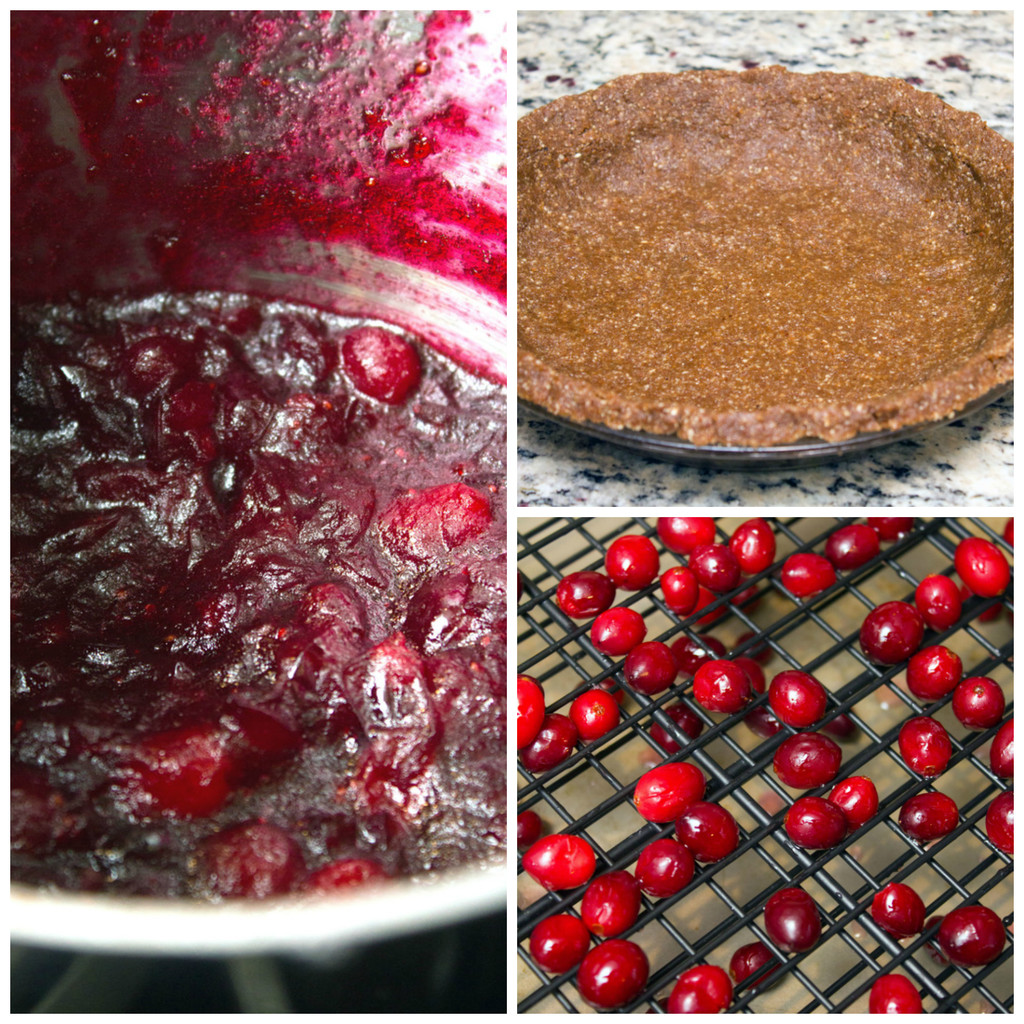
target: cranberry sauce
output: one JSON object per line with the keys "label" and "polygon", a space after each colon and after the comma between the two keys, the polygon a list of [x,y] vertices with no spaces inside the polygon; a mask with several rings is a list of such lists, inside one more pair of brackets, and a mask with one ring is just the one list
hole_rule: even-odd
{"label": "cranberry sauce", "polygon": [[65,888],[192,896],[267,895],[431,869],[505,855],[505,396],[503,388],[474,376],[398,330],[293,305],[209,292],[193,296],[24,308],[15,315],[12,500],[13,705],[12,862],[16,880]]}

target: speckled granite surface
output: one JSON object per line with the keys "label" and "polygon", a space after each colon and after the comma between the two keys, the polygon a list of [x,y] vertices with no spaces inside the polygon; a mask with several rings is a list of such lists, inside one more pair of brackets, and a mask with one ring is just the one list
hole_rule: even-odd
{"label": "speckled granite surface", "polygon": [[[977,112],[991,126],[1012,140],[1012,12],[954,12],[628,12],[521,12],[518,33],[519,115],[560,96],[581,92],[624,74],[704,68],[738,69],[778,63],[796,71],[853,71],[903,78],[960,108]],[[1011,396],[964,420],[868,453],[821,466],[766,471],[697,469],[660,461],[590,439],[560,426],[520,415],[518,423],[518,501],[521,506],[802,505],[887,506],[1013,505],[1013,409]]]}

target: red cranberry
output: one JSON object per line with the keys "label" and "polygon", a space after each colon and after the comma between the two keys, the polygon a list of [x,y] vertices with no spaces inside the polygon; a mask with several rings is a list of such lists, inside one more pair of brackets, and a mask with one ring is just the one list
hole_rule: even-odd
{"label": "red cranberry", "polygon": [[796,800],[786,813],[784,825],[787,834],[795,844],[806,849],[828,849],[838,844],[846,836],[848,823],[844,813],[836,804],[820,797],[806,796]]}
{"label": "red cranberry", "polygon": [[612,582],[618,587],[628,590],[641,590],[653,582],[659,571],[659,556],[656,548],[648,537],[641,535],[627,535],[618,538],[611,543],[605,555],[605,569]]}
{"label": "red cranberry", "polygon": [[838,783],[829,794],[828,799],[843,811],[851,831],[863,826],[877,813],[879,805],[878,793],[872,781],[868,777],[857,776],[846,779]]}
{"label": "red cranberry", "polygon": [[536,680],[524,674],[517,674],[517,750],[520,750],[532,743],[540,731],[545,713],[544,694]]}
{"label": "red cranberry", "polygon": [[570,708],[570,718],[578,733],[580,741],[587,743],[595,741],[609,732],[617,725],[620,719],[619,707],[613,696],[603,689],[596,688],[585,692],[574,699]]}
{"label": "red cranberry", "polygon": [[544,717],[541,727],[533,741],[519,751],[520,760],[524,767],[536,774],[550,770],[570,756],[578,740],[578,733],[576,727],[568,717],[562,714],[549,714]]}
{"label": "red cranberry", "polygon": [[776,550],[776,539],[770,526],[763,518],[754,518],[743,523],[734,530],[729,541],[729,546],[742,572],[748,575],[755,575],[767,569],[774,562]]}
{"label": "red cranberry", "polygon": [[639,916],[640,904],[640,889],[638,883],[628,871],[619,870],[610,872],[595,879],[589,884],[581,902],[580,912],[583,922],[593,934],[599,937],[609,938],[620,934],[634,924]]}
{"label": "red cranberry", "polygon": [[360,392],[387,404],[401,404],[419,383],[421,372],[419,357],[412,345],[395,333],[376,327],[361,327],[349,333],[342,344],[342,356],[346,373]]}
{"label": "red cranberry", "polygon": [[699,584],[715,594],[721,594],[732,590],[740,583],[740,569],[736,559],[729,547],[724,544],[704,544],[695,548],[690,557],[689,565]]}
{"label": "red cranberry", "polygon": [[830,782],[835,778],[841,765],[842,755],[839,747],[834,741],[818,733],[799,733],[784,740],[775,753],[772,766],[778,777],[785,785],[798,789],[811,789]]}
{"label": "red cranberry", "polygon": [[888,974],[877,978],[872,985],[869,998],[869,1013],[874,1014],[905,1013],[922,1013],[922,1001],[919,992],[908,978],[899,974]]}
{"label": "red cranberry", "polygon": [[1002,778],[1013,778],[1013,720],[1012,718],[1001,726],[992,743],[990,750],[990,765],[994,773]]}
{"label": "red cranberry", "polygon": [[990,909],[980,905],[965,905],[946,914],[939,928],[937,939],[942,950],[952,963],[966,967],[986,965],[996,959],[1005,945],[1005,931],[999,916]]}
{"label": "red cranberry", "polygon": [[427,563],[438,560],[486,531],[493,521],[490,503],[484,495],[461,482],[441,485],[418,492],[404,492],[394,499],[379,518],[379,537],[384,547],[396,558],[417,563]]}
{"label": "red cranberry", "polygon": [[571,618],[589,618],[597,615],[611,607],[615,594],[615,586],[609,578],[603,574],[591,571],[578,571],[567,575],[560,580],[556,592],[556,601],[562,611]]}
{"label": "red cranberry", "polygon": [[761,975],[753,987],[754,991],[769,987],[775,982],[769,980],[771,975],[778,970],[780,964],[764,943],[758,940],[738,948],[733,954],[730,960],[729,971],[733,981],[738,985],[770,963],[772,967]]}
{"label": "red cranberry", "polygon": [[925,906],[919,895],[908,885],[894,882],[887,885],[874,896],[871,908],[871,915],[877,925],[896,938],[904,938],[919,933],[923,929],[925,918]]}
{"label": "red cranberry", "polygon": [[667,763],[652,769],[643,775],[637,782],[633,798],[634,805],[642,817],[651,822],[664,823],[675,820],[688,807],[704,796],[706,781],[701,771],[690,763]]}
{"label": "red cranberry", "polygon": [[374,861],[363,858],[345,858],[331,863],[310,875],[305,885],[305,889],[324,893],[341,891],[381,882],[391,877],[381,866]]}
{"label": "red cranberry", "polygon": [[866,656],[874,662],[885,665],[894,665],[904,661],[920,647],[924,632],[924,625],[920,614],[913,606],[897,601],[890,601],[876,607],[865,618],[860,631],[860,645]]}
{"label": "red cranberry", "polygon": [[942,950],[937,941],[937,928],[944,919],[942,915],[934,915],[927,920],[924,927],[925,933],[936,927],[936,933],[926,942],[925,947],[931,959],[937,964],[941,966],[945,966],[949,964],[948,958]]}
{"label": "red cranberry", "polygon": [[841,741],[849,741],[857,737],[859,729],[853,719],[847,714],[841,713],[823,724],[821,728],[823,732]]}
{"label": "red cranberry", "polygon": [[694,676],[693,685],[694,697],[701,706],[711,712],[733,713],[739,711],[751,700],[752,690],[750,679],[743,667],[725,659],[716,659],[701,665]]}
{"label": "red cranberry", "polygon": [[540,838],[543,828],[542,820],[536,812],[528,809],[517,814],[517,848],[524,851]]}
{"label": "red cranberry", "polygon": [[716,658],[723,657],[726,652],[725,645],[715,637],[708,635],[701,635],[698,642],[685,635],[673,641],[671,648],[674,657],[681,673],[688,676],[694,675],[701,665]]}
{"label": "red cranberry", "polygon": [[959,620],[962,610],[962,601],[959,590],[955,582],[947,576],[939,575],[928,575],[920,582],[915,591],[915,603],[925,623],[934,631],[943,631],[951,627]]}
{"label": "red cranberry", "polygon": [[745,656],[736,656],[732,658],[733,663],[741,667],[747,675],[753,691],[759,694],[765,692],[765,676],[763,671],[757,661],[752,658]]}
{"label": "red cranberry", "polygon": [[914,517],[868,517],[867,521],[869,526],[876,531],[881,541],[894,541],[900,539],[911,531],[914,525]]}
{"label": "red cranberry", "polygon": [[281,829],[269,823],[255,821],[234,826],[206,839],[200,847],[198,862],[205,886],[218,896],[264,898],[291,890],[304,869],[301,851],[293,839]]}
{"label": "red cranberry", "polygon": [[962,676],[962,660],[946,646],[930,646],[921,649],[911,657],[908,663],[906,677],[908,688],[912,694],[924,700],[933,701],[940,699],[953,691]]}
{"label": "red cranberry", "polygon": [[674,681],[679,670],[672,652],[667,645],[658,641],[650,641],[639,644],[629,652],[624,662],[623,671],[626,682],[636,690],[648,695],[654,695],[668,688]]}
{"label": "red cranberry", "polygon": [[[704,723],[689,707],[682,703],[676,703],[662,708],[663,713],[669,717],[689,739],[697,739],[704,727]],[[666,753],[672,754],[682,749],[672,736],[659,723],[653,723],[650,728],[650,735]]]}
{"label": "red cranberry", "polygon": [[590,945],[590,934],[581,920],[569,914],[557,914],[542,920],[531,932],[529,943],[530,954],[536,964],[550,974],[561,974],[570,970],[582,961]]}
{"label": "red cranberry", "polygon": [[999,794],[992,802],[987,809],[985,823],[986,832],[991,842],[1002,852],[1013,855],[1013,791],[1006,791]]}
{"label": "red cranberry", "polygon": [[604,653],[611,656],[622,656],[643,641],[646,634],[646,625],[641,615],[633,609],[624,607],[613,607],[598,615],[591,628],[591,639],[595,646]]}
{"label": "red cranberry", "polygon": [[901,755],[910,769],[926,777],[935,777],[945,770],[952,755],[952,745],[947,732],[941,724],[933,718],[922,716],[909,719],[900,729],[898,743]]}
{"label": "red cranberry", "polygon": [[827,701],[825,689],[813,676],[799,670],[784,670],[773,678],[769,688],[769,701],[773,712],[778,720],[794,727],[800,728],[816,724],[823,716],[827,708]]}
{"label": "red cranberry", "polygon": [[667,1013],[672,1014],[707,1013],[716,1014],[726,1009],[731,1002],[733,993],[732,984],[727,974],[722,968],[712,965],[699,965],[684,972],[677,981],[669,997],[667,1004]]}
{"label": "red cranberry", "polygon": [[844,571],[855,569],[866,563],[879,554],[880,547],[878,533],[869,526],[862,524],[849,524],[839,528],[832,533],[826,542],[824,551],[826,556],[833,566]]}
{"label": "red cranberry", "polygon": [[1008,544],[1012,547],[1014,542],[1014,518],[1009,518],[1004,526],[1003,535]]}
{"label": "red cranberry", "polygon": [[736,821],[726,809],[716,804],[698,801],[686,809],[676,822],[676,832],[679,839],[690,851],[699,862],[709,863],[719,861],[734,851],[739,844],[739,833]]}
{"label": "red cranberry", "polygon": [[698,545],[713,543],[716,535],[714,519],[706,517],[659,517],[657,524],[657,532],[664,545],[671,551],[688,556]]}
{"label": "red cranberry", "polygon": [[642,891],[655,898],[663,898],[673,895],[687,886],[693,878],[695,866],[693,856],[687,848],[672,838],[666,837],[653,841],[641,851],[635,871],[636,878]]}
{"label": "red cranberry", "polygon": [[784,726],[777,720],[767,705],[759,705],[745,714],[743,718],[744,723],[757,735],[764,738],[769,738],[777,734]]}
{"label": "red cranberry", "polygon": [[524,585],[523,578],[521,571],[517,571],[517,601],[521,599]]}
{"label": "red cranberry", "polygon": [[685,618],[696,608],[699,592],[699,586],[696,577],[687,566],[674,566],[663,573],[659,579],[666,606],[675,614]]}
{"label": "red cranberry", "polygon": [[779,890],[768,899],[765,906],[765,931],[773,943],[784,952],[805,952],[816,946],[821,934],[821,920],[818,908],[811,896],[801,889],[794,887]]}
{"label": "red cranberry", "polygon": [[[697,625],[702,628],[706,628],[719,620],[725,615],[727,610],[725,606],[721,604],[715,608],[707,611],[697,619]],[[702,612],[711,604],[717,600],[717,595],[699,583],[698,588],[698,597],[695,612]]]}
{"label": "red cranberry", "polygon": [[959,819],[958,809],[954,800],[945,794],[938,792],[927,792],[912,796],[901,807],[899,818],[899,825],[906,834],[921,842],[928,842],[946,835],[954,830]]}
{"label": "red cranberry", "polygon": [[818,594],[827,589],[835,583],[836,577],[832,564],[823,556],[813,553],[794,553],[786,559],[781,572],[781,581],[789,592],[800,599]]}
{"label": "red cranberry", "polygon": [[1006,558],[997,546],[992,542],[980,537],[969,537],[959,541],[954,557],[954,566],[958,575],[970,592],[979,597],[994,597],[1003,593],[1008,585],[1010,578],[1010,569]]}
{"label": "red cranberry", "polygon": [[639,996],[647,981],[649,973],[649,964],[646,956],[639,946],[627,940],[611,939],[601,943],[586,954],[579,968],[576,981],[581,995],[588,1004],[599,1010],[616,1010]]}
{"label": "red cranberry", "polygon": [[539,839],[525,854],[522,861],[523,869],[544,888],[550,890],[572,889],[586,883],[592,876],[596,866],[596,856],[588,842],[579,836],[556,834]]}
{"label": "red cranberry", "polygon": [[1005,709],[1005,698],[1001,687],[990,677],[968,677],[960,682],[953,692],[952,707],[957,719],[966,727],[972,729],[988,729],[999,722]]}

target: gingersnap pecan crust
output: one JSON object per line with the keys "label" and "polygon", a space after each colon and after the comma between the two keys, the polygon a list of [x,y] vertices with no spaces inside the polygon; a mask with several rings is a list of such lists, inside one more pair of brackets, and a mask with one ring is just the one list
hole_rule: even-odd
{"label": "gingersnap pecan crust", "polygon": [[974,114],[961,112],[902,81],[852,74],[798,74],[774,67],[741,72],[708,71],[628,76],[581,95],[556,100],[520,119],[518,142],[518,395],[564,418],[681,437],[697,445],[768,446],[815,437],[830,441],[947,418],[1012,378],[1012,146]]}

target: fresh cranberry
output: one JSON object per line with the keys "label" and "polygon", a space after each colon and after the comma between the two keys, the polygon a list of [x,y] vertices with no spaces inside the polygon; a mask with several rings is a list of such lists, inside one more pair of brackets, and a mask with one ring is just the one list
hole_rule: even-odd
{"label": "fresh cranberry", "polygon": [[611,939],[601,943],[586,954],[579,967],[576,980],[581,995],[588,1004],[598,1010],[615,1010],[639,996],[647,981],[649,973],[648,959],[641,948],[629,940]]}
{"label": "fresh cranberry", "polygon": [[611,656],[622,656],[643,641],[646,634],[646,625],[642,616],[633,609],[620,606],[608,609],[597,616],[591,628],[591,639],[595,646],[604,653]]}
{"label": "fresh cranberry", "polygon": [[759,940],[740,947],[734,952],[730,960],[729,972],[734,983],[738,985],[770,963],[774,965],[760,976],[753,987],[754,991],[769,987],[776,982],[769,981],[772,974],[781,966],[771,951]]}
{"label": "fresh cranberry", "polygon": [[674,566],[663,573],[659,579],[665,605],[675,614],[685,618],[690,615],[696,607],[699,594],[699,585],[693,571],[685,566]]}
{"label": "fresh cranberry", "polygon": [[641,852],[634,872],[641,889],[651,897],[660,898],[671,896],[685,888],[693,878],[695,867],[693,856],[686,847],[672,838],[666,837],[652,841]]}
{"label": "fresh cranberry", "polygon": [[637,782],[633,798],[634,805],[642,817],[651,822],[664,823],[675,820],[687,808],[703,797],[706,783],[705,777],[696,766],[686,763],[667,763],[652,769],[643,775]]}
{"label": "fresh cranberry", "polygon": [[928,842],[946,835],[954,830],[959,819],[958,809],[954,800],[945,794],[938,792],[927,792],[912,796],[902,805],[899,816],[899,827],[909,836],[921,842]]}
{"label": "fresh cranberry", "polygon": [[994,773],[1002,778],[1013,778],[1013,722],[1012,718],[1001,726],[993,740],[990,750],[990,765]]}
{"label": "fresh cranberry", "polygon": [[610,872],[591,881],[584,894],[580,907],[582,921],[595,936],[609,938],[620,934],[636,922],[640,908],[640,886],[628,871],[619,870]]}
{"label": "fresh cranberry", "polygon": [[936,931],[926,943],[925,947],[931,959],[940,966],[945,966],[949,964],[949,960],[939,945],[937,939],[937,928],[944,919],[942,915],[934,915],[925,922],[924,931],[929,932],[935,927]]}
{"label": "fresh cranberry", "polygon": [[839,782],[829,794],[828,799],[843,811],[851,831],[861,827],[874,817],[878,810],[879,800],[875,785],[868,777],[854,776]]}
{"label": "fresh cranberry", "polygon": [[716,659],[701,665],[694,676],[693,685],[694,698],[705,709],[712,712],[733,713],[742,709],[752,699],[752,689],[749,676],[741,666],[725,659]]}
{"label": "fresh cranberry", "polygon": [[959,589],[953,580],[944,575],[928,575],[920,582],[915,591],[915,604],[928,627],[936,631],[943,631],[951,627],[959,620],[962,610],[962,601]]}
{"label": "fresh cranberry", "polygon": [[619,723],[620,715],[618,704],[612,695],[603,689],[596,688],[585,692],[574,699],[570,708],[570,719],[576,728],[580,741],[587,743],[595,741],[609,732]]}
{"label": "fresh cranberry", "polygon": [[714,519],[706,517],[659,517],[657,524],[657,532],[664,545],[670,550],[679,554],[688,555],[699,545],[713,543],[716,537]]}
{"label": "fresh cranberry", "polygon": [[825,689],[813,676],[799,670],[784,670],[773,678],[769,688],[769,701],[773,712],[778,720],[789,725],[800,728],[815,724],[823,717],[827,708],[827,701]]}
{"label": "fresh cranberry", "polygon": [[773,943],[784,952],[805,952],[813,948],[820,938],[822,926],[819,909],[811,896],[798,887],[780,889],[767,899],[764,913],[765,931]]}
{"label": "fresh cranberry", "polygon": [[1010,570],[1006,557],[993,542],[979,537],[968,537],[959,542],[954,555],[954,568],[962,581],[972,594],[985,598],[998,596],[1004,592],[1010,581]]}
{"label": "fresh cranberry", "polygon": [[639,644],[629,652],[624,662],[623,671],[626,682],[636,690],[648,695],[654,695],[668,688],[676,678],[678,668],[672,652],[667,645],[658,641],[650,641]]}
{"label": "fresh cranberry", "polygon": [[911,693],[924,700],[933,701],[940,699],[953,691],[962,676],[962,665],[960,657],[946,647],[937,645],[922,648],[909,659],[906,675],[907,686]]}
{"label": "fresh cranberry", "polygon": [[536,964],[550,974],[563,974],[579,964],[590,947],[590,935],[586,927],[580,919],[568,914],[558,914],[547,918],[538,923],[531,933],[529,941],[530,954]]}
{"label": "fresh cranberry", "polygon": [[543,830],[542,818],[534,811],[529,809],[517,814],[517,848],[522,851],[528,848],[539,839]]}
{"label": "fresh cranberry", "polygon": [[203,888],[220,897],[264,898],[290,891],[304,871],[302,855],[297,844],[284,830],[268,823],[257,821],[239,824],[214,835],[203,841],[199,851],[198,864]]}
{"label": "fresh cranberry", "polygon": [[671,642],[671,650],[681,673],[687,676],[694,675],[700,666],[716,658],[724,657],[726,651],[725,645],[715,637],[708,635],[700,635],[697,641],[693,640],[688,636],[684,635]]}
{"label": "fresh cranberry", "polygon": [[342,342],[342,356],[346,373],[360,392],[386,404],[401,404],[418,385],[421,374],[421,365],[415,349],[404,339],[393,332],[376,327],[363,327],[350,332]]}
{"label": "fresh cranberry", "polygon": [[540,731],[544,719],[545,711],[544,694],[537,681],[528,675],[517,674],[517,750],[521,750],[533,742]]}
{"label": "fresh cranberry", "polygon": [[1003,537],[1012,548],[1014,541],[1014,520],[1011,516],[1004,525]]}
{"label": "fresh cranberry", "polygon": [[783,728],[782,724],[778,721],[768,706],[763,704],[749,710],[743,717],[743,722],[757,735],[763,738],[769,738],[775,735]]}
{"label": "fresh cranberry", "polygon": [[773,767],[778,777],[785,785],[798,789],[811,789],[831,782],[838,773],[842,760],[841,750],[835,742],[819,733],[809,732],[788,737],[776,750],[773,761]]}
{"label": "fresh cranberry", "polygon": [[690,556],[689,565],[699,584],[715,594],[722,594],[734,589],[740,581],[740,570],[737,560],[728,546],[724,544],[704,544],[696,547]]}
{"label": "fresh cranberry", "polygon": [[562,714],[554,713],[545,716],[537,735],[532,742],[519,751],[520,760],[524,767],[536,774],[550,770],[570,756],[578,740],[578,733],[576,727],[568,717]]}
{"label": "fresh cranberry", "polygon": [[881,976],[873,982],[869,997],[869,1014],[909,1013],[922,1013],[922,1001],[919,992],[910,980],[903,975],[893,973]]}
{"label": "fresh cranberry", "polygon": [[684,972],[677,981],[668,999],[666,1011],[670,1014],[700,1013],[717,1014],[726,1009],[732,1001],[733,989],[730,979],[722,968],[714,965],[699,965]]}
{"label": "fresh cranberry", "polygon": [[1001,687],[990,677],[969,677],[962,680],[956,687],[953,693],[952,704],[953,711],[960,723],[971,729],[988,729],[999,722],[1005,709],[1005,698]]}
{"label": "fresh cranberry", "polygon": [[644,535],[627,535],[618,538],[611,543],[605,555],[605,571],[615,585],[626,590],[640,590],[650,585],[659,573],[659,555],[652,541]]}
{"label": "fresh cranberry", "polygon": [[870,660],[883,665],[894,665],[906,660],[919,648],[924,634],[924,625],[920,613],[913,606],[897,601],[890,601],[876,607],[866,617],[860,629],[860,646]]}
{"label": "fresh cranberry", "polygon": [[920,716],[909,719],[900,729],[898,743],[901,755],[910,769],[925,777],[935,777],[945,770],[952,755],[952,745],[948,734],[942,725],[932,717]]}
{"label": "fresh cranberry", "polygon": [[848,524],[837,529],[831,534],[826,542],[824,552],[826,557],[835,568],[847,571],[857,568],[866,563],[879,554],[880,549],[878,533],[869,526],[862,524]]}
{"label": "fresh cranberry", "polygon": [[[680,702],[666,706],[661,709],[679,728],[690,739],[697,739],[704,727],[704,723],[688,706]],[[670,754],[675,753],[682,749],[673,737],[659,724],[655,722],[651,726],[649,731],[651,736],[665,752]]]}
{"label": "fresh cranberry", "polygon": [[774,562],[776,551],[776,539],[770,526],[763,518],[754,518],[743,523],[734,530],[729,541],[729,546],[742,572],[748,575],[755,575],[767,569]]}
{"label": "fresh cranberry", "polygon": [[791,554],[786,560],[781,571],[781,581],[789,592],[800,599],[818,594],[832,586],[836,580],[835,570],[826,557],[808,552]]}
{"label": "fresh cranberry", "polygon": [[556,590],[556,601],[562,611],[571,618],[591,618],[610,608],[615,596],[615,586],[609,578],[602,573],[591,571],[578,571],[567,575],[561,579]]}
{"label": "fresh cranberry", "polygon": [[982,966],[996,959],[1005,945],[1005,932],[1003,924],[998,915],[989,908],[979,905],[965,905],[946,914],[941,923],[937,936],[940,947],[951,962],[964,967]]}
{"label": "fresh cranberry", "polygon": [[838,844],[847,835],[848,823],[844,813],[835,803],[819,797],[806,796],[796,800],[786,813],[784,825],[787,834],[795,844],[806,849],[828,849]]}
{"label": "fresh cranberry", "polygon": [[342,891],[382,882],[392,877],[377,862],[363,858],[347,858],[332,862],[311,874],[307,880],[304,889],[324,893]]}
{"label": "fresh cranberry", "polygon": [[761,667],[755,659],[746,656],[740,655],[732,657],[732,662],[742,668],[747,675],[750,682],[752,691],[757,694],[764,693],[766,684],[765,676]]}
{"label": "fresh cranberry", "polygon": [[881,541],[894,541],[900,539],[911,531],[914,525],[914,517],[868,517],[867,521],[869,526],[876,531]]}
{"label": "fresh cranberry", "polygon": [[572,889],[584,884],[591,878],[596,866],[596,858],[593,850],[587,841],[579,836],[557,834],[544,837],[533,844],[523,857],[522,862],[523,869],[544,888],[550,890]]}
{"label": "fresh cranberry", "polygon": [[830,736],[842,741],[851,741],[859,735],[859,728],[852,718],[847,713],[842,713],[830,719],[821,726],[821,730]]}
{"label": "fresh cranberry", "polygon": [[1004,791],[997,796],[989,806],[986,813],[985,824],[986,832],[991,842],[1002,852],[1013,855],[1013,791]]}
{"label": "fresh cranberry", "polygon": [[904,938],[919,933],[923,929],[925,918],[925,906],[919,895],[909,885],[894,882],[887,885],[874,896],[871,907],[871,915],[877,925],[896,938]]}
{"label": "fresh cranberry", "polygon": [[690,851],[699,862],[709,863],[719,861],[734,851],[739,844],[739,833],[737,823],[729,811],[717,804],[699,801],[687,807],[676,823],[676,832],[679,839]]}
{"label": "fresh cranberry", "polygon": [[715,608],[705,611],[711,604],[718,600],[718,596],[703,585],[698,584],[698,595],[695,613],[705,612],[697,620],[697,625],[702,628],[706,628],[718,621],[726,614],[727,609],[724,604],[720,604]]}

